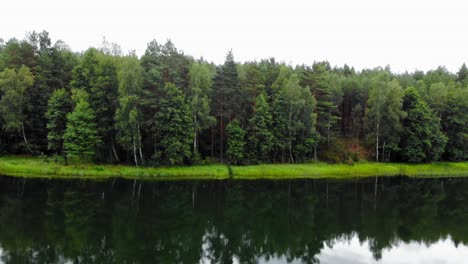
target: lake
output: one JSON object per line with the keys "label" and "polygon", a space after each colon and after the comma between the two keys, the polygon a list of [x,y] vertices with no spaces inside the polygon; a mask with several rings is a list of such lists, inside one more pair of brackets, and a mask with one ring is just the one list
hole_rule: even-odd
{"label": "lake", "polygon": [[119,179],[100,181],[53,180],[0,177],[0,263],[7,263],[466,263],[468,256],[468,180],[463,178],[445,179],[413,179],[401,177],[373,178],[355,180],[223,181],[137,181]]}

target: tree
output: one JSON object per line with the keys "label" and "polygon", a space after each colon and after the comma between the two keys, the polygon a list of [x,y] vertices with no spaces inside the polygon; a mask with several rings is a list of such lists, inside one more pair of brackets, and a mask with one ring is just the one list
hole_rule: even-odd
{"label": "tree", "polygon": [[64,143],[64,135],[66,130],[67,120],[67,115],[71,110],[71,106],[70,95],[64,88],[55,90],[48,102],[48,109],[46,115],[48,121],[47,124],[48,133],[47,137],[48,141],[48,149],[55,154],[60,155],[64,155],[66,159],[63,143]]}
{"label": "tree", "polygon": [[289,78],[290,74],[290,69],[283,65],[280,66],[279,73],[276,79],[272,84],[272,96],[271,94],[272,99],[271,108],[273,121],[274,149],[275,152],[274,157],[275,160],[279,154],[281,157],[281,162],[284,162],[284,158],[286,150],[287,144],[286,140],[287,136],[288,117],[286,109],[287,109],[287,101],[284,95],[284,88]]}
{"label": "tree", "polygon": [[360,103],[357,103],[352,109],[351,117],[352,119],[352,129],[353,133],[356,137],[356,145],[359,145],[359,136],[361,132],[362,128],[363,111],[362,107]]}
{"label": "tree", "polygon": [[188,94],[188,100],[192,114],[191,113],[194,130],[193,145],[193,153],[195,156],[198,152],[198,136],[201,131],[210,127],[216,123],[216,119],[210,115],[211,109],[210,105],[211,101],[210,96],[211,92],[212,80],[211,72],[207,64],[195,63],[191,65],[189,73],[190,83]]}
{"label": "tree", "polygon": [[403,160],[413,163],[428,161],[435,161],[440,158],[444,150],[447,139],[440,130],[440,121],[429,108],[425,102],[421,99],[419,94],[415,88],[411,87],[405,90],[405,94],[403,100],[403,110],[407,113],[407,117],[403,121],[403,130],[400,144],[401,150],[401,156]]}
{"label": "tree", "polygon": [[119,82],[118,81],[118,72],[115,58],[110,56],[101,56],[99,59],[99,63],[97,66],[97,77],[91,86],[90,103],[96,114],[96,122],[98,129],[98,136],[102,139],[101,143],[98,147],[99,155],[101,159],[105,159],[107,155],[109,160],[113,159],[120,161],[115,147],[116,134],[115,127],[115,114],[117,107]]}
{"label": "tree", "polygon": [[246,132],[242,129],[238,120],[234,119],[228,124],[226,128],[227,132],[227,149],[226,153],[228,157],[230,163],[235,164],[239,164],[243,161],[245,149],[245,139]]}
{"label": "tree", "polygon": [[[370,92],[365,115],[368,134],[367,135],[369,139],[375,146],[375,153],[376,161],[388,160],[392,150],[396,151],[399,140],[399,136],[401,131],[401,124],[400,120],[404,117],[404,112],[401,110],[402,106],[402,89],[397,80],[391,80],[387,72],[380,72],[372,81],[372,86]],[[387,153],[384,151],[387,149]]]}
{"label": "tree", "polygon": [[133,152],[134,161],[137,167],[139,163],[138,156],[143,163],[143,157],[141,141],[140,121],[141,115],[139,109],[139,105],[142,82],[142,73],[143,71],[137,57],[134,55],[130,55],[124,59],[118,74],[119,83],[118,96],[118,107],[115,115],[117,131],[117,138],[120,144],[128,151]]}
{"label": "tree", "polygon": [[224,64],[216,70],[217,72],[214,78],[213,101],[213,110],[218,121],[220,139],[220,161],[223,162],[224,146],[224,136],[225,124],[235,118],[240,112],[241,101],[240,94],[240,83],[238,78],[237,67],[231,50],[227,55]]}
{"label": "tree", "polygon": [[305,98],[303,97],[302,88],[299,83],[298,75],[292,74],[285,85],[283,92],[283,96],[285,97],[287,105],[287,109],[286,109],[288,123],[287,124],[287,129],[288,133],[287,138],[290,161],[294,164],[294,159],[292,150],[293,146],[293,142],[296,138],[296,132],[300,129],[301,123],[298,119],[297,116],[300,110],[305,104]]}
{"label": "tree", "polygon": [[448,138],[445,154],[445,158],[448,160],[452,160],[456,161],[468,159],[468,89],[456,88],[451,88],[448,92],[444,114],[444,118],[441,122],[442,128],[445,132]]}
{"label": "tree", "polygon": [[339,78],[335,75],[330,73],[329,70],[330,66],[328,62],[321,62],[319,63],[314,63],[311,83],[311,87],[312,93],[317,103],[316,111],[317,115],[317,122],[316,124],[319,137],[317,144],[321,142],[326,142],[326,148],[330,147],[330,143],[335,137],[335,132],[339,119],[338,105],[340,105],[342,100],[342,91],[339,82]]}
{"label": "tree", "polygon": [[465,63],[463,63],[463,64],[459,70],[457,74],[457,76],[456,80],[462,84],[465,85],[468,83],[468,69]]}
{"label": "tree", "polygon": [[0,114],[3,118],[4,122],[3,126],[6,132],[20,133],[23,138],[26,147],[31,154],[32,152],[25,130],[25,125],[26,121],[25,110],[31,106],[31,102],[29,100],[29,94],[26,90],[33,85],[34,79],[32,74],[27,66],[21,66],[17,71],[13,69],[7,69],[0,73],[0,90],[3,94],[3,95],[0,101]]}
{"label": "tree", "polygon": [[261,93],[257,98],[255,104],[255,108],[253,116],[249,121],[249,134],[248,141],[252,158],[253,159],[263,161],[268,161],[269,155],[273,148],[274,138],[272,131],[272,117],[265,93]]}
{"label": "tree", "polygon": [[192,156],[191,145],[193,139],[194,129],[191,116],[191,112],[189,107],[185,100],[184,95],[180,89],[171,83],[166,83],[164,90],[163,96],[160,100],[161,111],[158,112],[155,117],[156,123],[158,127],[158,133],[160,137],[160,146],[162,150],[161,156],[161,160],[166,163],[172,165],[179,165],[189,161]]}
{"label": "tree", "polygon": [[89,161],[95,155],[95,148],[100,141],[97,134],[95,119],[95,114],[88,101],[90,96],[84,90],[76,89],[73,92],[72,98],[75,105],[73,111],[67,114],[67,124],[64,136],[64,147],[67,157],[71,159],[78,159],[81,161]]}

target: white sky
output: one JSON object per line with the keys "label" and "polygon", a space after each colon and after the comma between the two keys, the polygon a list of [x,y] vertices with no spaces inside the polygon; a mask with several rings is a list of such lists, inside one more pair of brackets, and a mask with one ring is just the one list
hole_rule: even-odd
{"label": "white sky", "polygon": [[174,0],[154,1],[134,0],[130,1],[108,0],[55,1],[49,0],[5,0],[0,4],[0,38],[6,40],[12,37],[23,38],[26,32],[48,30],[53,41],[60,39],[70,45],[73,50],[80,51],[92,46],[100,46],[104,35],[109,41],[119,43],[125,52],[134,48],[139,55],[143,54],[147,43],[153,39],[163,42],[170,37],[177,48],[197,58],[201,56],[216,63],[223,63],[227,50],[232,49],[236,60],[242,61],[273,57],[280,61],[296,64],[309,64],[319,60],[329,60],[333,66],[346,63],[358,69],[389,65],[396,72],[434,69],[439,65],[444,65],[451,71],[456,72],[463,62],[468,62],[468,2],[461,0],[425,0],[330,0],[314,1],[298,0],[276,1],[232,0],[194,0],[190,1]]}

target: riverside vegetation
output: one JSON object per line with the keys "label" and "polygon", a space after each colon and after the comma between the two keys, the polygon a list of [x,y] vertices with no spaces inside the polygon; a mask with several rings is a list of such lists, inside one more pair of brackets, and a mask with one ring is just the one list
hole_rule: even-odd
{"label": "riverside vegetation", "polygon": [[284,179],[317,178],[350,178],[380,176],[404,176],[425,178],[430,177],[468,177],[468,162],[458,162],[423,164],[384,163],[366,162],[356,163],[352,165],[319,163],[301,164],[275,164],[240,166],[228,166],[217,164],[190,166],[156,167],[139,167],[123,165],[70,164],[66,166],[62,163],[47,159],[19,156],[0,157],[0,174],[12,176],[46,178],[64,178],[73,179],[78,178],[105,179],[117,177],[136,179],[170,180],[181,179]]}
{"label": "riverside vegetation", "polygon": [[[28,33],[25,39],[0,40],[0,154],[7,156],[0,159],[0,173],[9,175],[68,176],[169,176],[226,178],[230,176],[239,178],[260,177],[300,177],[392,175],[401,174],[410,176],[447,175],[467,176],[466,161],[468,157],[468,69],[464,63],[455,75],[442,67],[427,72],[393,73],[389,67],[357,70],[347,65],[332,68],[328,62],[315,62],[311,65],[287,65],[274,59],[237,63],[232,52],[228,52],[224,64],[218,65],[192,57],[177,49],[171,41],[162,44],[154,40],[149,43],[143,57],[131,52],[125,56],[117,45],[104,41],[101,47],[89,49],[81,53],[74,52],[62,41],[52,42],[47,31]],[[46,163],[40,158],[16,157],[23,154],[50,157]],[[427,163],[419,165],[409,165],[405,163]],[[347,164],[331,165],[322,162]]]}

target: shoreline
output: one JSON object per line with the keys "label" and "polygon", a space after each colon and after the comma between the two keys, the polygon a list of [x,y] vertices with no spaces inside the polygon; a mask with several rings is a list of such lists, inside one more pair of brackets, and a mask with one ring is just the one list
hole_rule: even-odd
{"label": "shoreline", "polygon": [[379,176],[403,176],[421,178],[468,177],[468,162],[442,162],[423,164],[359,162],[352,165],[340,164],[329,164],[320,162],[303,164],[269,164],[242,166],[230,166],[222,164],[203,165],[172,167],[137,167],[128,165],[72,164],[66,166],[60,162],[56,162],[52,160],[46,161],[38,157],[20,156],[5,156],[0,158],[0,175],[25,178],[106,180],[113,178],[139,179],[146,180],[212,180],[235,179],[243,180],[254,179],[267,179],[271,180],[292,179],[321,179],[325,178],[336,179],[342,179],[365,178]]}

